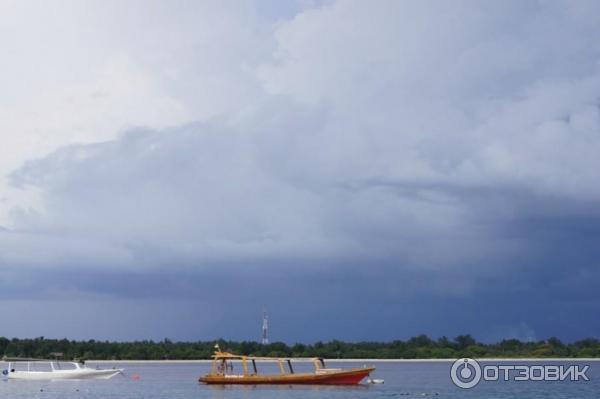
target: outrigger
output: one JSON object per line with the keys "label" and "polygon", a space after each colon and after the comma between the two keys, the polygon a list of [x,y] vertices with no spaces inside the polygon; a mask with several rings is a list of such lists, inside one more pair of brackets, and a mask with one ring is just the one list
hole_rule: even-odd
{"label": "outrigger", "polygon": [[[200,382],[208,384],[307,384],[353,385],[359,383],[367,376],[376,369],[374,367],[350,368],[346,369],[336,368],[326,368],[323,358],[292,358],[262,357],[238,355],[220,351],[217,344],[213,359],[210,373],[199,378]],[[269,361],[278,363],[280,374],[259,374],[256,362]],[[314,372],[295,372],[292,360],[311,360],[315,368]],[[240,361],[242,366],[242,374],[233,374],[232,361]]]}

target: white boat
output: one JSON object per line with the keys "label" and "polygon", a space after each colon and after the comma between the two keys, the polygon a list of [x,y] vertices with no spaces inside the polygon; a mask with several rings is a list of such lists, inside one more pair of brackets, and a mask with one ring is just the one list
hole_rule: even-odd
{"label": "white boat", "polygon": [[108,379],[123,372],[123,369],[114,368],[112,369],[100,369],[87,367],[83,363],[36,359],[26,359],[16,358],[12,359],[5,359],[9,367],[1,372],[7,379],[36,380],[59,380],[96,379]]}

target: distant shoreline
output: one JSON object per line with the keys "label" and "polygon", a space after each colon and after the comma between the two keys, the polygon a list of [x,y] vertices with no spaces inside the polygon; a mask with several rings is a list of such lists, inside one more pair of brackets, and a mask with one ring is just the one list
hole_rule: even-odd
{"label": "distant shoreline", "polygon": [[[424,359],[324,359],[328,362],[347,363],[448,363],[453,362],[457,359],[433,359],[428,358]],[[201,360],[87,360],[86,363],[103,364],[157,364],[210,364],[213,360],[203,359]],[[565,362],[600,362],[600,358],[477,358],[474,360],[485,362],[491,361],[496,362],[521,362],[525,361],[530,362],[560,361]],[[309,362],[309,360],[301,360],[299,361]]]}
{"label": "distant shoreline", "polygon": [[369,341],[353,342],[346,342],[335,340],[325,342],[319,341],[312,344],[274,342],[265,345],[255,341],[232,341],[222,340],[200,341],[171,341],[167,339],[160,341],[145,340],[141,341],[115,342],[90,340],[84,341],[71,341],[67,339],[48,339],[43,337],[24,339],[0,337],[0,353],[8,357],[53,357],[52,353],[60,353],[64,359],[134,359],[138,360],[189,359],[197,359],[210,360],[217,344],[228,352],[240,354],[252,354],[259,357],[278,357],[308,358],[318,356],[328,359],[352,362],[446,362],[456,358],[477,356],[482,359],[522,359],[529,361],[540,359],[579,359],[600,358],[600,339],[588,338],[568,343],[564,343],[555,337],[533,342],[522,342],[516,339],[510,339],[488,344],[477,342],[471,335],[460,335],[451,340],[445,337],[433,340],[425,335],[420,335],[404,341],[398,340],[386,342]]}

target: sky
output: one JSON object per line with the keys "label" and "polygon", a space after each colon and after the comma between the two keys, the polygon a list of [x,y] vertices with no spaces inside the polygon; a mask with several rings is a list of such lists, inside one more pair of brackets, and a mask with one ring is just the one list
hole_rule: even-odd
{"label": "sky", "polygon": [[271,340],[292,343],[336,339],[352,341],[406,339],[419,333],[435,337],[469,334],[486,343],[508,338],[539,340],[554,336],[566,341],[600,335],[600,172],[600,3],[593,1],[286,1],[1,1],[0,6],[0,275],[1,336],[85,339],[260,340],[263,307],[269,311]]}

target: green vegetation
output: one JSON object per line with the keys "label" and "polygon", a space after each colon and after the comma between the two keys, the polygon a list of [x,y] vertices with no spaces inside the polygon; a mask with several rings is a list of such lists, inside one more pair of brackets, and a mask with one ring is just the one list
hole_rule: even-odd
{"label": "green vegetation", "polygon": [[[338,341],[320,342],[311,345],[301,344],[288,345],[278,342],[267,345],[247,341],[237,342],[221,340],[217,341],[222,349],[241,354],[250,354],[261,356],[347,358],[402,358],[407,359],[422,358],[499,357],[522,358],[567,357],[573,358],[590,357],[600,357],[600,341],[596,339],[584,339],[567,345],[556,338],[533,342],[524,342],[514,339],[504,340],[494,344],[485,344],[478,342],[469,335],[459,336],[451,340],[445,337],[433,340],[423,334],[405,341],[396,340],[391,342],[365,342],[351,343]],[[149,341],[124,342],[76,341],[39,338],[33,339],[9,339],[0,337],[0,353],[10,357],[25,357],[48,358],[52,353],[59,352],[64,354],[65,359],[130,360],[193,359],[209,359],[213,352],[215,341],[195,342],[173,342],[167,339],[159,342]]]}

